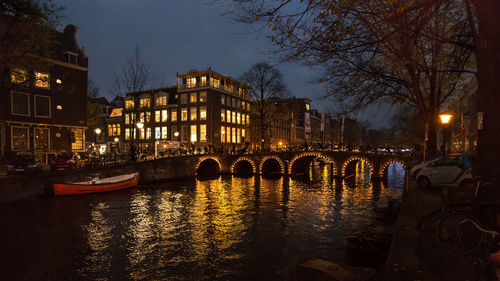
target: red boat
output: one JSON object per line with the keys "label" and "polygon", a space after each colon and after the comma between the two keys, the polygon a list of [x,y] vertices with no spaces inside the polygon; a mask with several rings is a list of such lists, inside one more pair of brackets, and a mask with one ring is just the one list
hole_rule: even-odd
{"label": "red boat", "polygon": [[104,192],[123,189],[135,186],[138,184],[139,178],[139,174],[138,172],[130,174],[125,174],[101,179],[95,176],[93,177],[89,177],[86,181],[67,183],[53,183],[54,196],[69,195],[73,195],[93,193]]}

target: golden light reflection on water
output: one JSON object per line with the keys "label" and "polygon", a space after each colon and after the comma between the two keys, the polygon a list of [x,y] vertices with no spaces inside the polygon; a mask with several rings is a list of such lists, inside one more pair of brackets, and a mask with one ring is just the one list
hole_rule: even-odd
{"label": "golden light reflection on water", "polygon": [[112,238],[111,232],[112,228],[110,224],[103,214],[103,213],[109,206],[105,203],[100,202],[94,205],[90,211],[90,223],[83,228],[86,230],[87,244],[90,249],[90,252],[85,261],[85,270],[80,269],[80,273],[84,276],[86,276],[90,279],[97,280],[108,280],[108,278],[101,276],[106,276],[111,267],[111,255],[108,249],[109,243]]}
{"label": "golden light reflection on water", "polygon": [[[87,266],[80,274],[88,279],[99,280],[113,279],[156,280],[199,280],[201,275],[208,279],[243,280],[270,280],[283,279],[282,272],[288,263],[306,256],[339,256],[341,251],[337,247],[345,247],[344,234],[372,222],[374,201],[380,192],[380,187],[375,188],[370,180],[370,166],[360,161],[356,167],[356,174],[350,182],[335,180],[331,177],[330,165],[314,166],[309,179],[292,179],[288,178],[268,179],[257,176],[247,178],[225,177],[209,180],[193,180],[186,183],[172,184],[173,188],[160,185],[154,188],[141,189],[120,204],[121,208],[109,207],[108,202],[91,205],[90,222],[86,227],[89,252],[85,259]],[[268,274],[268,278],[259,278],[263,274]]]}

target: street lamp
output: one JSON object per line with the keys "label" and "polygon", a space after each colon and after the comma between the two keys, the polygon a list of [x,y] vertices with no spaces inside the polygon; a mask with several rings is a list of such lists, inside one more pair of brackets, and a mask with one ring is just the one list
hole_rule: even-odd
{"label": "street lamp", "polygon": [[114,142],[118,142],[119,140],[118,136],[117,138],[116,136],[114,139]]}
{"label": "street lamp", "polygon": [[95,132],[98,136],[99,134],[100,136],[101,130],[100,128],[96,128],[95,131]]}
{"label": "street lamp", "polygon": [[175,139],[178,140],[179,132],[177,131],[175,132],[174,133]]}
{"label": "street lamp", "polygon": [[452,115],[447,113],[443,113],[439,115],[441,122],[443,125],[443,155],[447,154],[446,153],[446,125],[450,122]]}

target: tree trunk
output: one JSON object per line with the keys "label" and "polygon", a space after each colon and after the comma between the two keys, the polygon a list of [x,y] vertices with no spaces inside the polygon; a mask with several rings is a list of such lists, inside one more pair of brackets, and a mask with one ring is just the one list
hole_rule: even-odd
{"label": "tree trunk", "polygon": [[491,182],[498,188],[500,171],[499,170],[500,150],[498,144],[500,137],[500,97],[499,93],[500,87],[500,36],[497,35],[500,28],[500,4],[495,0],[475,0],[471,2],[475,5],[477,11],[479,26],[477,49],[477,58],[478,70],[476,75],[478,82],[478,112],[482,112],[483,121],[482,128],[478,132],[477,160],[474,166],[473,174],[481,177],[482,182]]}
{"label": "tree trunk", "polygon": [[427,133],[428,139],[426,143],[426,160],[429,160],[434,158],[438,156],[439,155],[437,145],[438,135],[437,137],[438,128],[437,113],[431,113],[429,118],[427,121],[428,127],[428,131]]}

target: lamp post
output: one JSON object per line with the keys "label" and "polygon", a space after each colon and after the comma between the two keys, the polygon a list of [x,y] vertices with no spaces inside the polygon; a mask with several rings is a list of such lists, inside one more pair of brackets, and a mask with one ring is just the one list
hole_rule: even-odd
{"label": "lamp post", "polygon": [[443,155],[446,155],[446,125],[450,122],[452,115],[447,113],[443,113],[439,115],[441,122],[443,125]]}
{"label": "lamp post", "polygon": [[[96,138],[95,141],[97,145],[99,139],[100,142],[100,138],[101,130],[100,128],[96,128],[94,131],[96,135]],[[99,153],[100,155],[100,152],[98,149]]]}

